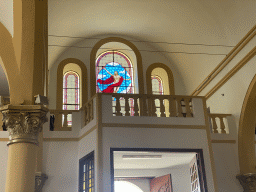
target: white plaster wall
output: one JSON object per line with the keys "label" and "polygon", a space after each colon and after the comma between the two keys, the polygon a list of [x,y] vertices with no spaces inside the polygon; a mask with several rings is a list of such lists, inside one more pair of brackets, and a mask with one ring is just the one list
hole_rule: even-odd
{"label": "white plaster wall", "polygon": [[219,192],[243,192],[242,186],[240,184],[236,177],[240,172],[238,159],[237,156],[237,144],[221,143],[213,143],[212,145],[213,149],[215,165],[217,177]]}
{"label": "white plaster wall", "polygon": [[[78,166],[79,164],[79,160],[91,152],[94,151],[94,159],[95,177],[95,186],[97,186],[98,182],[98,171],[97,160],[98,156],[97,143],[97,130],[94,130],[89,134],[79,141],[78,146]],[[95,187],[95,192],[97,192],[97,187]],[[77,175],[79,175],[79,171],[78,170]]]}
{"label": "white plaster wall", "polygon": [[59,192],[57,191],[65,192],[78,191],[78,168],[79,164],[78,157],[78,142],[71,142],[65,141],[67,142],[44,142],[43,149],[43,172],[48,175],[48,179],[44,185],[43,192]]}
{"label": "white plaster wall", "polygon": [[[0,141],[0,192],[4,192],[6,180],[7,163],[8,159],[8,152],[7,141]],[[0,133],[2,133],[1,130]]]}
{"label": "white plaster wall", "polygon": [[117,128],[103,127],[103,160],[104,158],[103,167],[104,171],[103,176],[104,192],[110,192],[111,188],[110,169],[110,148],[184,148],[199,149],[203,149],[204,160],[206,173],[207,183],[208,188],[209,192],[215,191],[214,188],[210,159],[207,138],[205,130],[179,129],[143,128],[129,128],[115,127]]}

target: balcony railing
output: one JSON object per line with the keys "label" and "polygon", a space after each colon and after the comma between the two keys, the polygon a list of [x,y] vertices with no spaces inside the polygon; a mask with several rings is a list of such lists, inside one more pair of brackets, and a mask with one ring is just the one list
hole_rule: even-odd
{"label": "balcony railing", "polygon": [[188,96],[164,95],[157,95],[135,94],[112,94],[112,100],[113,116],[141,116],[164,117],[193,117],[192,106],[191,102],[192,98]]}
{"label": "balcony railing", "polygon": [[226,121],[227,123],[227,119],[225,119],[229,116],[231,116],[231,114],[222,114],[213,113],[209,114],[209,117],[211,121],[211,125],[212,133],[227,134],[229,132],[228,128],[225,124]]}

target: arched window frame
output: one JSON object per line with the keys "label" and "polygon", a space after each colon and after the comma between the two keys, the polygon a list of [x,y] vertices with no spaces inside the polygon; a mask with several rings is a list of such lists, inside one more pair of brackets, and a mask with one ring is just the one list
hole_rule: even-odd
{"label": "arched window frame", "polygon": [[[77,72],[71,70],[64,73],[63,78],[63,110],[68,110],[68,105],[74,105],[75,107],[75,109],[70,109],[73,110],[79,110],[80,106],[80,78]],[[75,89],[75,102],[73,103],[68,103],[68,90],[70,89]],[[68,77],[71,76],[72,74],[75,78],[75,87],[70,88],[69,86],[68,88]]]}
{"label": "arched window frame", "polygon": [[80,85],[81,91],[81,95],[80,102],[81,106],[84,106],[86,103],[88,98],[87,85],[87,69],[84,63],[78,59],[74,58],[68,58],[60,62],[59,66],[58,64],[57,75],[57,80],[56,99],[56,109],[61,110],[63,109],[63,71],[65,66],[71,63],[75,64],[79,66],[81,70],[81,75],[80,79],[81,87]]}
{"label": "arched window frame", "polygon": [[135,45],[129,41],[125,39],[117,37],[109,37],[104,39],[103,39],[96,43],[91,52],[90,59],[90,90],[91,96],[95,96],[94,95],[96,92],[96,79],[95,62],[96,60],[97,52],[100,48],[103,45],[110,42],[115,42],[122,43],[130,47],[133,52],[135,53],[136,57],[137,69],[137,73],[141,75],[138,76],[138,89],[140,94],[144,94],[144,83],[143,74],[142,59],[141,55],[139,51]]}
{"label": "arched window frame", "polygon": [[[119,64],[125,69],[129,76],[131,80],[131,85],[127,85],[127,87],[132,87],[125,93],[132,94],[135,92],[135,78],[134,80],[135,75],[134,68],[132,63],[129,57],[125,54],[119,51],[111,50],[113,51],[106,51],[100,54],[97,58],[95,63],[96,65],[96,79],[97,79],[98,75],[103,68],[104,70],[105,66],[109,63],[104,63],[104,65],[103,66],[99,66],[101,61],[105,56],[109,55],[113,55],[113,58],[115,57],[114,55],[117,55],[122,57],[126,62],[127,66],[123,66],[122,63],[121,63],[114,61],[114,63],[118,63]],[[100,92],[100,90],[98,84],[99,83],[96,83],[96,92]],[[97,80],[95,81],[97,82]]]}
{"label": "arched window frame", "polygon": [[175,95],[174,82],[173,74],[170,68],[166,65],[162,63],[153,63],[155,64],[151,64],[147,69],[146,74],[147,92],[149,94],[153,94],[152,91],[152,84],[151,77],[152,71],[156,68],[161,68],[165,70],[168,76],[169,92],[170,95]]}
{"label": "arched window frame", "polygon": [[[152,86],[152,94],[161,95],[165,94],[164,93],[163,86],[163,82],[162,78],[156,75],[151,75],[151,84],[152,82],[155,78],[158,82],[159,86],[159,90],[158,91],[154,91]],[[152,85],[153,87],[153,84]]]}

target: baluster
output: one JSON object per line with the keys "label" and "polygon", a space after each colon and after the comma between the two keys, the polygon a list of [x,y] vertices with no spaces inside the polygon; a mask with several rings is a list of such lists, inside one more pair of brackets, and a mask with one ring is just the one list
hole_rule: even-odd
{"label": "baluster", "polygon": [[169,107],[170,117],[176,117],[177,114],[176,109],[176,103],[175,99],[171,96],[169,99]]}
{"label": "baluster", "polygon": [[182,110],[181,102],[182,98],[176,98],[178,107],[178,117],[183,117]]}
{"label": "baluster", "polygon": [[156,112],[158,112],[156,110],[156,106],[155,102],[157,101],[154,100],[158,99],[156,97],[152,95],[152,100],[151,98],[152,103],[151,101],[152,107],[152,116],[156,117],[157,116]]}
{"label": "baluster", "polygon": [[117,96],[115,96],[116,100],[116,116],[122,116],[121,112],[119,111],[121,111],[120,102],[120,96],[115,95]]}
{"label": "baluster", "polygon": [[55,117],[54,126],[54,131],[61,131],[62,123],[62,117],[63,119],[62,114],[63,113],[57,112],[54,113]]}
{"label": "baluster", "polygon": [[148,116],[153,116],[152,107],[152,97],[148,97]]}
{"label": "baluster", "polygon": [[186,110],[186,117],[192,117],[192,113],[189,105],[190,101],[190,98],[186,98],[184,99]]}
{"label": "baluster", "polygon": [[142,97],[142,99],[143,107],[142,105],[143,113],[142,112],[143,116],[148,116],[147,105],[147,98],[144,94]]}
{"label": "baluster", "polygon": [[215,117],[216,118],[215,116],[211,116],[213,125],[212,130],[213,128],[213,133],[218,133],[217,127],[218,129],[217,125]]}
{"label": "baluster", "polygon": [[125,116],[130,116],[129,110],[130,112],[129,100],[129,96],[124,96],[125,102]]}
{"label": "baluster", "polygon": [[139,112],[138,101],[138,97],[136,96],[134,96],[134,116],[139,116],[138,110]]}
{"label": "baluster", "polygon": [[221,133],[222,133],[226,134],[225,125],[223,119],[223,117],[219,117],[220,121],[220,125]]}
{"label": "baluster", "polygon": [[161,97],[159,97],[160,107],[160,115],[161,117],[165,117],[167,115],[163,113],[166,111],[165,110],[163,102],[164,99]]}
{"label": "baluster", "polygon": [[67,128],[67,117],[68,113],[67,112],[63,112],[64,114],[64,119],[63,126],[62,126],[64,130]]}

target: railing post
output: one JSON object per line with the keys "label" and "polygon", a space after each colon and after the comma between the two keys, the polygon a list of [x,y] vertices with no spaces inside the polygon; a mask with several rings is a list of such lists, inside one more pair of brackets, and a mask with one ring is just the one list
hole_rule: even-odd
{"label": "railing post", "polygon": [[221,133],[222,133],[226,134],[225,125],[223,119],[224,118],[220,116],[219,118],[220,120],[220,125]]}
{"label": "railing post", "polygon": [[186,109],[186,117],[192,117],[192,115],[189,103],[190,103],[190,98],[184,98],[185,105]]}
{"label": "railing post", "polygon": [[91,100],[90,103],[90,117],[89,121],[93,120],[93,100]]}
{"label": "railing post", "polygon": [[178,117],[183,117],[182,110],[181,102],[182,98],[178,97],[176,97],[178,109]]}
{"label": "railing post", "polygon": [[120,102],[120,96],[118,95],[115,96],[116,100],[116,116],[122,116],[121,112],[119,111],[121,111]]}
{"label": "railing post", "polygon": [[212,132],[213,130],[213,133],[218,133],[218,129],[217,131],[218,126],[217,128],[216,117],[215,116],[211,116],[213,125],[212,130],[213,128]]}
{"label": "railing post", "polygon": [[134,116],[139,116],[138,110],[139,112],[138,101],[138,97],[136,96],[134,96]]}
{"label": "railing post", "polygon": [[176,102],[173,96],[172,96],[170,97],[169,98],[169,107],[170,117],[176,117],[177,114],[176,109],[177,111],[176,106]]}
{"label": "railing post", "polygon": [[164,99],[161,97],[159,97],[160,107],[160,114],[161,112],[160,116],[163,117],[167,116],[166,115],[165,113],[164,115],[165,110],[163,102]]}
{"label": "railing post", "polygon": [[68,125],[67,124],[67,117],[68,113],[66,112],[64,112],[64,119],[63,126],[62,126],[64,130],[67,129]]}
{"label": "railing post", "polygon": [[130,111],[129,101],[129,97],[128,96],[124,96],[125,102],[125,116],[130,116],[129,110]]}

